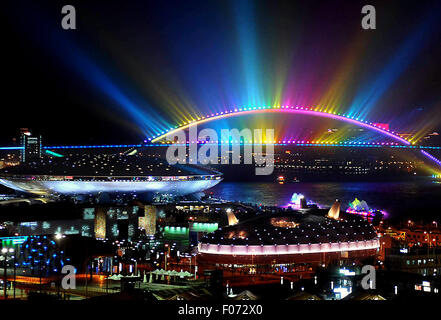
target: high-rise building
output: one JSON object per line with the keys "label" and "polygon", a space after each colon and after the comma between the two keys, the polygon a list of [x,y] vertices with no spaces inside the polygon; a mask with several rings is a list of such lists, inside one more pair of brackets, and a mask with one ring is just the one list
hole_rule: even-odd
{"label": "high-rise building", "polygon": [[104,208],[100,207],[97,207],[95,213],[95,221],[94,226],[95,238],[100,239],[105,239],[106,237],[106,218],[107,214]]}
{"label": "high-rise building", "polygon": [[32,136],[31,132],[26,128],[20,128],[20,144],[23,149],[21,149],[20,162],[25,163],[37,159],[41,158],[42,154],[42,149],[41,136]]}
{"label": "high-rise building", "polygon": [[145,230],[146,235],[154,235],[156,232],[156,206],[146,205],[144,210],[145,210],[144,216],[139,217],[139,220],[138,224],[141,229]]}

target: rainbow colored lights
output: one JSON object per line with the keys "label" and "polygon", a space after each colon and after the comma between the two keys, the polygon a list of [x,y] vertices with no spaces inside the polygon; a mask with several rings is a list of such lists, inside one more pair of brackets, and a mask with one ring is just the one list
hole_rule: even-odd
{"label": "rainbow colored lights", "polygon": [[[70,36],[61,30],[58,24],[48,26],[52,37],[42,37],[38,30],[27,26],[40,24],[39,18],[47,15],[44,8],[17,8],[17,15],[27,17],[16,21],[37,45],[47,51],[48,55],[66,68],[63,72],[70,72],[75,82],[86,83],[86,90],[101,106],[97,109],[123,126],[155,142],[176,130],[185,129],[192,125],[240,114],[277,111],[308,114],[342,121],[373,130],[404,145],[415,143],[435,127],[437,119],[428,112],[424,118],[400,117],[411,109],[400,110],[398,106],[415,105],[418,92],[425,92],[416,85],[425,81],[414,81],[409,91],[409,76],[422,79],[424,75],[414,71],[421,69],[424,73],[427,67],[425,59],[418,60],[420,53],[424,53],[437,38],[439,31],[439,11],[429,7],[421,10],[420,16],[406,26],[404,36],[397,37],[393,28],[379,37],[360,31],[358,20],[351,20],[341,34],[332,28],[325,37],[322,28],[304,28],[306,20],[313,25],[324,25],[320,16],[299,10],[290,11],[286,6],[274,6],[256,1],[244,0],[227,4],[204,4],[205,15],[182,14],[176,20],[176,12],[201,12],[198,4],[178,3],[171,8],[161,5],[152,5],[155,15],[151,20],[141,16],[138,8],[130,8],[133,19],[124,29],[115,24],[82,40]],[[384,122],[393,121],[394,128],[404,128],[413,137],[405,139],[383,126],[363,120],[369,116]],[[332,135],[336,142],[344,140],[340,133]],[[93,29],[94,23],[92,18],[89,27]],[[274,11],[272,15],[267,14],[269,8]],[[289,136],[285,132],[277,138]],[[350,28],[355,21],[357,28]],[[358,4],[351,4],[358,10]]]}
{"label": "rainbow colored lights", "polygon": [[[216,120],[234,116],[267,112],[276,112],[300,114],[309,115],[328,118],[342,121],[372,130],[398,141],[406,146],[409,146],[415,143],[401,137],[395,132],[384,127],[383,125],[371,122],[357,117],[335,112],[329,112],[319,108],[300,106],[269,106],[249,107],[236,108],[215,113],[209,114],[204,117],[191,121],[150,138],[148,140],[152,142],[156,142],[179,131],[184,130],[192,126]],[[423,150],[421,150],[422,154],[433,161],[441,167],[441,161],[431,155]],[[279,145],[290,144],[290,141],[279,140],[279,141],[273,141],[274,144],[278,143]],[[361,142],[350,146],[364,145],[363,146],[377,145],[379,144],[373,144]],[[296,141],[295,143],[299,145],[310,145],[310,142],[306,141]],[[395,144],[380,143],[379,145],[386,145],[397,147],[402,147]],[[344,146],[345,144],[332,143],[335,146]],[[264,141],[257,141],[257,143],[264,143]],[[315,142],[311,144],[321,144]]]}
{"label": "rainbow colored lights", "polygon": [[[43,149],[80,149],[99,148],[138,148],[143,146],[145,145],[139,144],[122,144],[118,145],[87,145],[67,146],[51,146],[43,147]],[[16,148],[20,148],[21,150],[21,147]]]}
{"label": "rainbow colored lights", "polygon": [[254,142],[252,141],[243,140],[239,141],[235,140],[225,141],[201,141],[180,141],[165,143],[167,142],[162,142],[162,144],[156,144],[144,145],[147,146],[167,146],[171,144],[178,146],[188,145],[192,143],[201,144],[218,144],[222,145],[227,144],[235,145],[239,144],[243,145],[264,144],[268,144],[272,143],[276,146],[284,146],[288,145],[301,146],[318,146],[322,147],[326,146],[343,147],[399,147],[415,149],[416,148],[432,148],[441,149],[441,147],[408,146],[402,146],[395,143],[387,142],[355,142],[351,141],[339,142],[319,142],[304,140],[276,140],[272,141],[264,140]]}
{"label": "rainbow colored lights", "polygon": [[402,138],[393,131],[384,129],[376,124],[353,116],[351,117],[345,114],[334,112],[328,112],[318,108],[299,106],[261,106],[259,107],[248,107],[236,108],[215,113],[209,114],[197,120],[191,121],[179,127],[161,133],[149,139],[149,141],[156,142],[169,135],[188,128],[192,126],[201,124],[206,122],[225,118],[233,116],[266,112],[280,112],[309,115],[329,118],[346,122],[369,129],[376,131],[406,145],[412,144],[407,140]]}
{"label": "rainbow colored lights", "polygon": [[[56,146],[44,147],[45,150],[52,149],[76,149],[99,148],[137,148],[147,146],[153,147],[167,145],[165,142],[154,144],[167,136],[196,125],[225,118],[244,115],[271,112],[297,114],[308,115],[333,119],[345,122],[377,132],[384,136],[391,138],[399,142],[362,142],[346,141],[336,142],[300,140],[248,141],[213,141],[207,142],[219,144],[232,143],[254,144],[271,143],[278,145],[315,146],[356,147],[384,147],[403,148],[426,149],[441,149],[441,147],[425,146],[417,146],[412,143],[408,140],[401,137],[395,132],[386,128],[383,124],[371,122],[357,117],[330,111],[319,107],[301,106],[251,106],[247,107],[237,108],[209,114],[204,117],[198,117],[197,120],[193,120],[162,132],[144,141],[146,144],[95,145],[97,146]],[[421,154],[441,167],[441,161],[422,149]],[[178,141],[177,144],[186,144],[193,143],[204,144],[208,141]],[[15,150],[22,149],[22,147],[2,147],[1,150]]]}
{"label": "rainbow colored lights", "polygon": [[366,202],[367,201],[361,201],[356,198],[355,199],[355,200],[350,203],[349,202],[349,207],[346,211],[347,213],[352,214],[363,216],[363,217],[369,219],[367,220],[372,220],[372,218],[380,216],[383,217],[387,216],[386,212],[382,210],[378,210],[369,208]]}
{"label": "rainbow colored lights", "polygon": [[359,215],[366,217],[374,217],[378,215],[378,213],[380,213],[385,216],[388,214],[384,211],[376,210],[372,209],[359,211],[352,208],[348,208],[346,211],[347,213]]}

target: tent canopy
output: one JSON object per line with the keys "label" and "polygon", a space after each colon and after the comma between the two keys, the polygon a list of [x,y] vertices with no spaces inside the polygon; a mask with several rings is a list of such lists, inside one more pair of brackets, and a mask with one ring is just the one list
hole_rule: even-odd
{"label": "tent canopy", "polygon": [[115,274],[110,276],[106,279],[112,280],[116,280],[118,281],[122,279],[120,278],[124,277],[120,274],[116,275]]}

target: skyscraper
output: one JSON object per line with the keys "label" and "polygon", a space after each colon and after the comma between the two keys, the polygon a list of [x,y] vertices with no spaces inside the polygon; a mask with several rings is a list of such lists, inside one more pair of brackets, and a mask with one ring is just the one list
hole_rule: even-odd
{"label": "skyscraper", "polygon": [[156,206],[146,205],[144,209],[144,216],[139,217],[139,221],[138,224],[140,228],[145,230],[146,235],[154,235],[156,232]]}
{"label": "skyscraper", "polygon": [[41,158],[42,152],[41,136],[32,136],[31,132],[26,128],[20,128],[20,144],[23,149],[21,149],[20,162],[28,162],[37,159]]}

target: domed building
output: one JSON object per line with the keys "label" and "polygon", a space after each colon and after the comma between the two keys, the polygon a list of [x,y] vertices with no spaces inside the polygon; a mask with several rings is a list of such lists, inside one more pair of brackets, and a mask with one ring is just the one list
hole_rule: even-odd
{"label": "domed building", "polygon": [[343,259],[362,259],[375,256],[380,245],[379,239],[371,224],[360,218],[351,216],[335,219],[328,217],[323,210],[313,210],[306,212],[288,211],[275,214],[258,216],[252,219],[219,229],[203,237],[198,246],[198,263],[208,268],[236,267],[281,266],[292,264],[306,263],[312,265],[326,264],[332,261]]}

